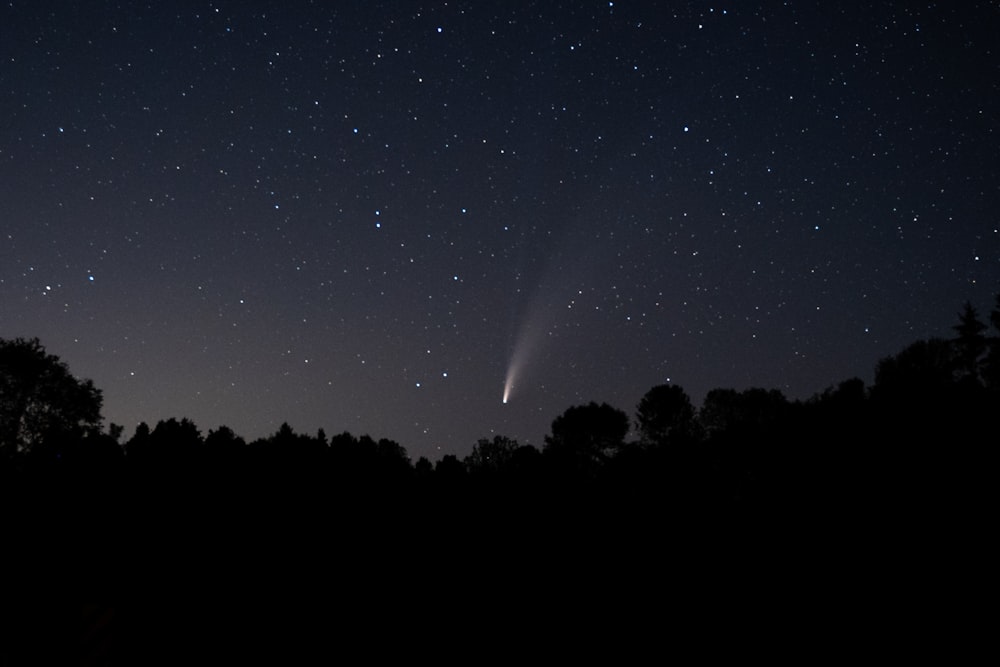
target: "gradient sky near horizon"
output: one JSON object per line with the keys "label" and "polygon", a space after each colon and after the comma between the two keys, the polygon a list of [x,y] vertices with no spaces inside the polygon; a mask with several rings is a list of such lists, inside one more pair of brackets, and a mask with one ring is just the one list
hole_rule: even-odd
{"label": "gradient sky near horizon", "polygon": [[[477,439],[501,433],[539,446],[553,419],[571,405],[603,400],[630,413],[648,388],[668,381],[682,385],[697,403],[713,387],[767,387],[801,399],[854,375],[870,381],[876,361],[923,337],[948,336],[966,299],[986,315],[1000,286],[1000,188],[998,127],[1000,10],[995,2],[318,2],[14,2],[0,5],[0,338],[33,337],[104,391],[104,416],[132,433],[137,422],[188,416],[205,432],[224,423],[248,439],[269,435],[285,420],[300,432],[349,432],[395,439],[415,458],[468,453]],[[500,400],[512,371],[509,402]]]}

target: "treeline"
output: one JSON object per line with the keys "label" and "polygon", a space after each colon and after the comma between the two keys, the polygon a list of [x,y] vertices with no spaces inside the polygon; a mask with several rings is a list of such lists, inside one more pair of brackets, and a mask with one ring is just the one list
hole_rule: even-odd
{"label": "treeline", "polygon": [[[405,617],[428,633],[440,630],[428,609],[486,643],[510,622],[498,600],[518,610],[522,640],[557,612],[568,619],[602,610],[645,610],[654,590],[661,601],[683,595],[691,604],[723,597],[750,581],[768,582],[755,596],[771,596],[777,580],[810,580],[810,595],[821,595],[871,579],[901,600],[912,594],[911,582],[925,575],[918,557],[940,547],[975,554],[975,535],[987,535],[1000,399],[1000,294],[985,324],[967,303],[950,337],[919,341],[877,363],[872,387],[853,377],[800,402],[772,389],[714,389],[697,408],[680,385],[651,387],[630,415],[615,406],[594,403],[572,406],[555,418],[541,448],[500,435],[476,441],[469,456],[412,460],[399,442],[349,434],[298,433],[286,423],[272,436],[248,442],[225,426],[204,433],[183,417],[140,426],[127,438],[119,426],[102,427],[99,390],[73,376],[35,340],[0,341],[0,492],[8,585],[26,584],[25,601],[40,600],[39,588],[80,589],[75,600],[105,600],[118,614],[111,648],[97,651],[106,664],[148,664],[155,655],[179,659],[205,642],[255,657],[256,637],[335,632],[380,642],[385,619]],[[52,665],[74,655],[71,644],[35,654],[45,638],[28,633],[9,657],[39,656]],[[289,596],[312,595],[314,606],[289,605]],[[281,642],[276,657],[287,661],[290,642]],[[173,632],[181,617],[185,633]]]}
{"label": "treeline", "polygon": [[[225,426],[202,433],[189,419],[164,419],[151,428],[142,423],[127,440],[119,426],[100,426],[97,390],[44,392],[17,418],[9,413],[25,402],[21,386],[41,387],[44,382],[19,383],[19,371],[49,367],[44,376],[63,383],[72,377],[59,360],[45,355],[37,341],[12,341],[3,347],[4,462],[0,471],[9,506],[27,507],[26,517],[42,514],[70,530],[83,525],[117,541],[129,521],[135,534],[151,534],[152,526],[202,534],[211,542],[226,531],[311,529],[334,519],[345,535],[380,526],[379,533],[450,539],[459,530],[471,539],[504,526],[521,539],[534,531],[537,539],[551,539],[550,528],[572,531],[612,529],[638,535],[650,525],[666,522],[680,530],[775,531],[852,525],[855,531],[891,531],[913,522],[963,522],[965,518],[950,515],[960,498],[969,503],[988,486],[983,479],[1000,409],[1000,296],[986,325],[970,303],[961,311],[952,337],[919,341],[877,363],[872,387],[854,377],[802,401],[791,401],[775,389],[714,389],[697,408],[680,385],[651,387],[636,407],[634,418],[607,403],[576,405],[555,418],[541,448],[500,435],[477,441],[468,456],[413,460],[397,441],[349,434],[298,433],[286,423],[272,436],[248,442]],[[98,403],[59,410],[44,401],[66,395]]]}
{"label": "treeline", "polygon": [[234,493],[327,495],[376,493],[388,497],[462,493],[485,502],[484,493],[512,493],[537,500],[555,488],[606,495],[605,503],[639,502],[739,514],[780,513],[804,498],[835,508],[852,485],[870,494],[899,484],[886,467],[900,471],[956,448],[973,448],[994,432],[1000,382],[1000,295],[985,325],[971,304],[965,304],[951,338],[922,340],[878,362],[872,387],[854,377],[803,401],[789,401],[778,389],[712,389],[697,409],[680,385],[651,387],[636,407],[634,418],[614,406],[593,403],[571,407],[555,418],[541,448],[500,435],[479,440],[463,460],[451,454],[434,463],[422,457],[414,462],[399,442],[345,433],[298,434],[287,423],[269,437],[247,442],[225,425],[204,434],[188,419],[167,419],[151,428],[143,422],[127,440],[120,426],[100,427],[100,393],[87,381],[75,380],[58,359],[45,354],[38,341],[9,341],[0,348],[0,416],[4,427],[0,475],[10,484],[21,478],[43,483],[47,479],[82,485],[81,494],[122,484],[137,486],[140,495],[166,484],[198,495]]}

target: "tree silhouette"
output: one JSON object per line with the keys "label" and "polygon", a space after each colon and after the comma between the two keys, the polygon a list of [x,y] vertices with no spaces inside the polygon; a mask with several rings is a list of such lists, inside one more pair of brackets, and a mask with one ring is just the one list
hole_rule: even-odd
{"label": "tree silhouette", "polygon": [[503,471],[509,466],[519,446],[516,440],[497,434],[492,440],[485,438],[479,439],[474,446],[472,452],[465,460],[466,468],[474,474],[495,474]]}
{"label": "tree silhouette", "polygon": [[66,365],[56,356],[47,354],[37,338],[29,340],[19,338],[12,340],[0,339],[0,453],[7,456],[29,451],[44,440],[51,438],[78,438],[87,432],[98,433],[101,422],[102,394],[89,380],[82,380],[73,376]]}
{"label": "tree silhouette", "polygon": [[429,477],[433,474],[434,469],[433,465],[427,457],[421,455],[414,465],[415,472],[418,478],[425,479]]}
{"label": "tree silhouette", "polygon": [[[591,467],[595,464],[603,463],[622,448],[629,429],[629,419],[626,413],[605,403],[590,402],[589,404],[571,407],[553,421],[550,435],[545,436],[545,452],[568,463],[572,467]],[[575,461],[576,465],[568,462]]]}
{"label": "tree silhouette", "polygon": [[643,396],[637,408],[637,424],[639,429],[641,442],[645,445],[663,445],[670,441],[688,438],[694,434],[695,426],[695,411],[688,395],[679,385],[664,384],[653,387]]}
{"label": "tree silhouette", "polygon": [[210,451],[228,454],[232,452],[236,452],[245,449],[246,444],[243,438],[235,434],[233,430],[223,424],[218,429],[212,430],[210,429],[205,439],[205,446]]}
{"label": "tree silhouette", "polygon": [[920,404],[931,404],[952,387],[955,374],[955,358],[953,346],[947,341],[937,338],[913,342],[896,355],[884,358],[877,363],[875,371],[875,381],[872,391],[873,398]]}
{"label": "tree silhouette", "polygon": [[205,438],[203,447],[205,463],[211,470],[212,474],[223,475],[226,470],[231,470],[236,466],[245,465],[248,459],[249,450],[244,439],[236,434],[232,429],[224,425],[214,430],[210,430]]}
{"label": "tree silhouette", "polygon": [[721,433],[740,433],[753,434],[780,419],[788,406],[788,401],[780,391],[752,388],[739,392],[733,389],[712,389],[706,396],[698,416],[700,423],[710,434]]}
{"label": "tree silhouette", "polygon": [[839,410],[848,407],[854,407],[863,404],[867,396],[864,381],[856,377],[842,381],[834,388],[829,388],[819,395],[813,398],[810,402],[821,404],[825,406],[836,406]]}
{"label": "tree silhouette", "polygon": [[967,301],[959,315],[959,323],[952,328],[958,334],[954,341],[957,369],[961,379],[979,381],[979,374],[980,362],[987,349],[987,340],[984,334],[988,326],[978,319],[978,313],[971,303]]}
{"label": "tree silhouette", "polygon": [[451,481],[464,478],[466,473],[466,469],[463,463],[454,454],[449,454],[442,457],[435,465],[435,474],[446,480]]}
{"label": "tree silhouette", "polygon": [[196,425],[190,419],[184,418],[178,421],[175,417],[159,421],[151,434],[151,438],[159,446],[165,448],[171,447],[183,449],[187,452],[197,450],[202,443],[202,437]]}
{"label": "tree silhouette", "polygon": [[130,457],[144,455],[149,446],[151,431],[148,424],[143,421],[138,424],[132,436],[125,445],[126,454]]}
{"label": "tree silhouette", "polygon": [[391,470],[395,472],[405,471],[410,469],[411,465],[409,457],[405,448],[398,443],[390,439],[384,438],[380,438],[376,444],[376,450],[381,467],[386,470]]}

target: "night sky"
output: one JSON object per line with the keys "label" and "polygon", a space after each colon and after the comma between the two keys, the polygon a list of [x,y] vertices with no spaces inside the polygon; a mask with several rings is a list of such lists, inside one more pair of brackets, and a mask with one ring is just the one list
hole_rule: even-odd
{"label": "night sky", "polygon": [[882,3],[772,2],[50,2],[22,0],[0,8],[0,338],[39,337],[47,350],[104,391],[104,417],[133,431],[138,422],[188,416],[205,432],[224,423],[248,439],[270,435],[286,420],[297,432],[355,433],[395,439],[415,458],[468,454],[477,439],[500,433],[539,446],[553,419],[572,405],[603,400],[631,414],[647,389],[668,381],[684,386],[697,405],[712,387],[781,389],[790,399],[804,398],[852,375],[871,381],[876,361],[918,339],[949,334],[966,299],[987,313],[1000,286],[999,10],[995,2]]}

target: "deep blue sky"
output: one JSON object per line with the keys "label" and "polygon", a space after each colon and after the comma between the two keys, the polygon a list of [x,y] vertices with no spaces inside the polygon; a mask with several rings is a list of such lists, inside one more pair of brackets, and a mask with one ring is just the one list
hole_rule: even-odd
{"label": "deep blue sky", "polygon": [[[870,382],[875,361],[920,338],[949,335],[964,300],[987,312],[1000,285],[997,5],[989,2],[932,3],[714,2],[32,2],[4,2],[0,15],[0,337],[33,336],[104,391],[106,418],[132,431],[137,422],[187,416],[204,431],[224,423],[248,439],[269,434],[286,420],[298,431],[351,432],[395,439],[415,457],[468,453],[477,439],[499,433],[537,444],[563,409],[592,399],[632,412],[644,392],[660,382],[679,382],[697,402],[713,387],[768,387],[801,399],[855,374]],[[508,405],[500,400],[512,358],[519,369]]]}

